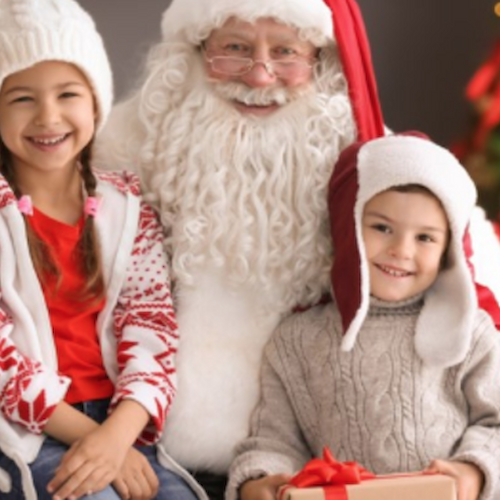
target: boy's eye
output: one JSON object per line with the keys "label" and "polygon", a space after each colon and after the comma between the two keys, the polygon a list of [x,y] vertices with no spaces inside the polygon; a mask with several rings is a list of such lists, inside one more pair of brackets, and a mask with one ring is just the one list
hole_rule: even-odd
{"label": "boy's eye", "polygon": [[375,230],[382,233],[390,233],[391,230],[389,226],[388,225],[379,223],[380,224],[373,224],[371,227]]}

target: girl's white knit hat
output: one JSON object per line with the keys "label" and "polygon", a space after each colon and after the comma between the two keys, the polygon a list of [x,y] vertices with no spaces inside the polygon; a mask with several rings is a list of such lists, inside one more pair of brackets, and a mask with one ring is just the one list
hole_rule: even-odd
{"label": "girl's white knit hat", "polygon": [[8,76],[44,61],[62,61],[76,65],[86,76],[93,89],[98,108],[98,128],[102,127],[111,109],[113,94],[112,73],[102,39],[97,31],[93,19],[73,0],[0,0],[0,87]]}
{"label": "girl's white knit hat", "polygon": [[352,145],[342,153],[337,163],[330,183],[329,200],[331,227],[335,256],[332,272],[332,285],[336,302],[341,315],[344,331],[342,349],[348,351],[352,349],[368,312],[370,297],[369,270],[362,235],[362,218],[365,205],[372,197],[393,187],[410,184],[418,184],[430,190],[442,204],[447,217],[451,234],[445,266],[439,273],[434,284],[425,292],[424,305],[417,322],[415,337],[415,349],[422,360],[431,366],[446,367],[453,366],[463,360],[470,346],[473,321],[477,307],[477,299],[473,278],[464,247],[468,234],[469,219],[476,201],[476,188],[464,168],[450,152],[421,136],[405,135],[394,135]]}

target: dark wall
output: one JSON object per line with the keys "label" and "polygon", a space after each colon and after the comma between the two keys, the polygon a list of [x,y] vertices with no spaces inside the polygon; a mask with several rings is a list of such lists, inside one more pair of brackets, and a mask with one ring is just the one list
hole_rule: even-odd
{"label": "dark wall", "polygon": [[494,39],[500,36],[500,19],[494,16],[494,0],[357,0],[363,12],[370,39],[375,69],[387,124],[396,130],[417,128],[426,132],[443,145],[447,145],[466,128],[468,107],[463,95],[465,85],[476,68],[488,54]]}
{"label": "dark wall", "polygon": [[[445,145],[461,134],[466,125],[468,107],[463,97],[463,89],[471,74],[487,54],[494,39],[500,35],[500,19],[493,15],[494,0],[357,0],[364,16],[371,43],[373,56],[386,123],[395,130],[420,129],[428,133],[437,141]],[[117,98],[122,97],[133,85],[139,75],[143,57],[151,43],[159,38],[161,14],[168,4],[169,0],[80,0],[81,4],[93,15],[106,42],[114,70]]]}

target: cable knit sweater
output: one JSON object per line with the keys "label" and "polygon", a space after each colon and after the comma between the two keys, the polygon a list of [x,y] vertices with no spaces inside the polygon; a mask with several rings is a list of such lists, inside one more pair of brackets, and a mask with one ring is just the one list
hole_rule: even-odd
{"label": "cable knit sweater", "polygon": [[468,461],[479,466],[486,478],[481,500],[500,498],[500,339],[488,316],[482,310],[477,313],[470,351],[462,363],[446,370],[425,366],[415,353],[413,338],[416,322],[423,302],[420,297],[403,303],[391,304],[372,299],[368,316],[352,352],[339,351],[342,332],[340,317],[335,307],[330,303],[290,317],[282,323],[266,348],[261,375],[261,398],[252,418],[251,436],[240,444],[230,471],[227,500],[235,500],[239,486],[246,480],[265,474],[295,473],[313,456],[320,456],[323,446],[328,445],[338,460],[354,460],[377,474],[423,470],[434,458]]}

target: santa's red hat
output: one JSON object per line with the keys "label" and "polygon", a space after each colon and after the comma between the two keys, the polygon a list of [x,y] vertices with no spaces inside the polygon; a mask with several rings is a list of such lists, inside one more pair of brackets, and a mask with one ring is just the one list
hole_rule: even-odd
{"label": "santa's red hat", "polygon": [[450,152],[421,136],[407,135],[395,135],[364,142],[355,143],[341,154],[330,183],[329,194],[329,207],[331,216],[331,229],[336,258],[332,270],[332,285],[336,303],[341,316],[345,335],[342,342],[342,349],[348,351],[354,346],[359,331],[367,315],[370,298],[369,271],[362,236],[362,215],[366,203],[376,195],[393,187],[410,184],[418,184],[430,190],[442,204],[448,220],[451,235],[446,258],[446,264],[429,290],[425,293],[424,305],[417,322],[415,338],[415,349],[423,361],[431,366],[446,367],[452,366],[463,360],[470,346],[473,319],[477,308],[477,300],[472,276],[469,269],[463,243],[471,213],[476,201],[476,191],[475,186],[463,167]]}
{"label": "santa's red hat", "polygon": [[259,18],[269,17],[300,29],[303,35],[319,48],[333,42],[337,44],[344,74],[348,84],[349,95],[358,131],[358,140],[364,140],[384,135],[384,128],[369,46],[362,17],[358,6],[354,0],[255,0],[251,1],[231,0],[174,0],[163,16],[162,31],[164,40],[190,43],[196,46],[209,36],[212,30],[220,27],[231,17],[236,17],[244,21],[252,22]]}

